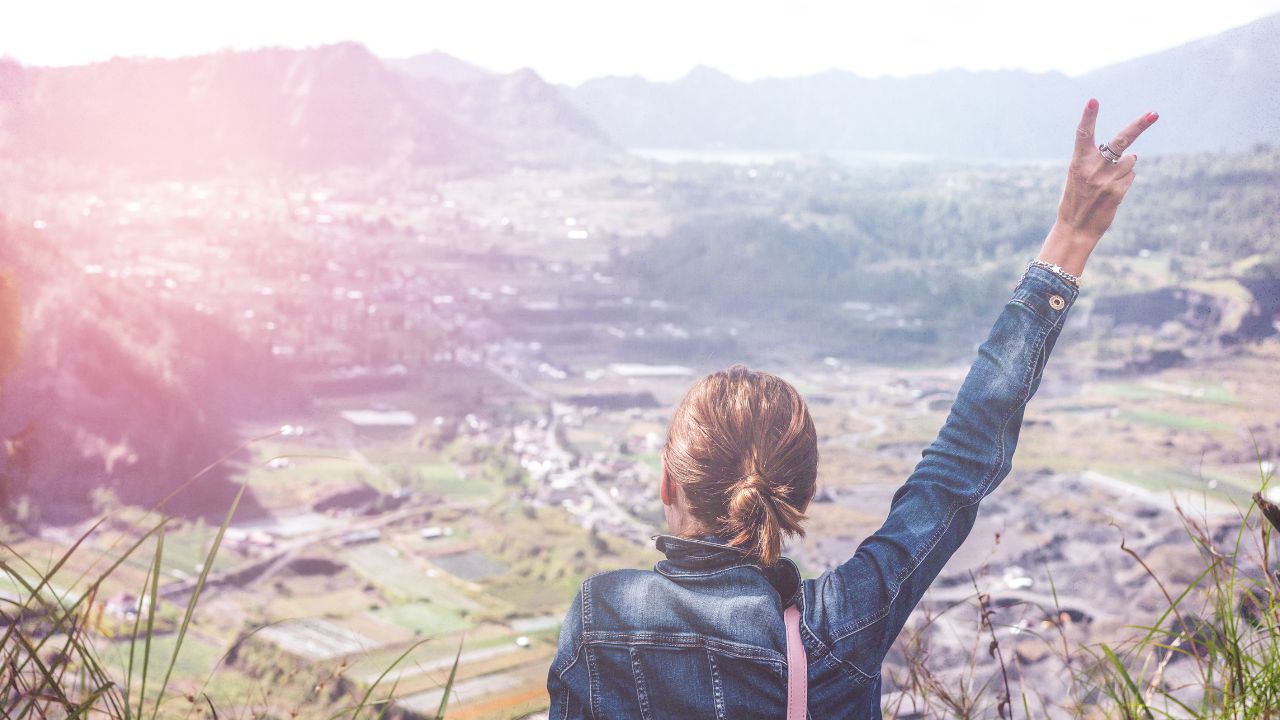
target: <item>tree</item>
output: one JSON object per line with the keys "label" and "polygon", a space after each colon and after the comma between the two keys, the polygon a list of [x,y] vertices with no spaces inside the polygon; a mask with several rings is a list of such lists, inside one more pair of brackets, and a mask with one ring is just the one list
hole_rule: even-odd
{"label": "tree", "polygon": [[[13,373],[16,368],[21,349],[21,322],[17,289],[11,275],[7,273],[0,273],[0,399],[2,399],[6,379]],[[12,483],[7,469],[16,451],[15,443],[10,439],[0,436],[0,516],[8,506],[8,490]],[[29,509],[24,509],[23,515],[30,515]]]}
{"label": "tree", "polygon": [[109,487],[99,486],[90,491],[90,497],[91,503],[95,513],[104,515],[111,514],[121,507],[121,502],[116,492]]}
{"label": "tree", "polygon": [[16,368],[20,354],[22,341],[20,307],[16,284],[10,274],[4,273],[0,275],[0,393],[2,393],[5,380],[11,375]]}

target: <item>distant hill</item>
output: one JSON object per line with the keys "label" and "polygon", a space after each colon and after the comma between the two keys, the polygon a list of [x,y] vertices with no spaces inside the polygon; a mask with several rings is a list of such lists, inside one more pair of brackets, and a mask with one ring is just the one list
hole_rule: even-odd
{"label": "distant hill", "polygon": [[[46,521],[74,520],[89,513],[94,488],[111,488],[121,500],[150,507],[210,463],[233,450],[239,441],[233,422],[298,402],[287,380],[257,348],[249,347],[229,328],[196,311],[125,289],[105,276],[86,276],[38,232],[6,226],[0,217],[0,265],[18,288],[23,343],[14,372],[6,377],[0,397],[0,515],[22,498]],[[223,507],[234,491],[224,466],[205,476],[169,504],[170,511],[195,514]],[[243,513],[253,515],[255,505],[249,497]],[[12,336],[12,328],[0,328],[0,339]]]}
{"label": "distant hill", "polygon": [[[476,158],[498,154],[504,162],[530,164],[589,164],[607,160],[619,151],[599,126],[578,109],[556,88],[528,68],[504,74],[492,73],[441,54],[437,53],[408,61],[412,67],[392,61],[390,65],[403,79],[407,87],[418,102],[470,131],[469,140],[478,147],[472,152]],[[428,61],[433,70],[423,70]]]}
{"label": "distant hill", "polygon": [[1240,27],[1165,51],[1103,68],[1078,78],[1077,82],[1085,91],[1121,100],[1124,108],[1135,116],[1146,109],[1159,108],[1164,119],[1173,120],[1153,134],[1152,146],[1163,151],[1229,151],[1245,149],[1256,143],[1280,144],[1280,13]]}
{"label": "distant hill", "polygon": [[[125,168],[153,175],[215,174],[230,171],[319,170],[336,167],[368,167],[393,162],[417,166],[488,167],[508,163],[515,154],[525,161],[558,162],[553,150],[578,144],[581,156],[609,152],[604,136],[552,89],[531,73],[520,77],[521,92],[502,92],[504,79],[477,70],[465,87],[420,70],[425,62],[409,63],[419,71],[399,72],[358,44],[345,43],[303,50],[275,49],[221,53],[173,60],[121,59],[79,67],[39,68],[0,63],[0,155],[98,167]],[[556,146],[533,158],[531,148],[541,147],[547,134],[559,139]]]}
{"label": "distant hill", "polygon": [[434,51],[403,59],[384,59],[385,63],[394,70],[408,76],[435,80],[448,84],[463,84],[485,79],[493,74],[491,71],[438,51]]}
{"label": "distant hill", "polygon": [[1103,105],[1099,131],[1107,136],[1147,110],[1161,111],[1160,129],[1143,138],[1140,153],[1173,153],[1247,149],[1258,143],[1280,144],[1280,17],[1279,13],[1209,38],[1074,77],[1056,73],[951,70],[911,77],[870,79],[834,70],[810,76],[740,82],[710,68],[698,67],[676,82],[658,83],[637,78],[605,77],[561,90],[620,144],[632,148],[791,151],[886,155],[912,154],[965,159],[1060,159],[1070,151],[1071,132],[1085,99],[1098,96]]}
{"label": "distant hill", "polygon": [[[964,361],[988,317],[1006,300],[1010,281],[1042,244],[1062,194],[1062,167],[1030,165],[1005,168],[932,166],[852,168],[833,160],[808,158],[781,162],[751,173],[729,165],[689,169],[685,181],[659,194],[674,221],[670,231],[640,246],[612,254],[607,272],[622,293],[662,298],[687,312],[686,327],[745,327],[737,339],[748,354],[776,347],[815,348],[813,356],[842,355],[872,362]],[[1090,269],[1089,293],[1119,295],[1113,305],[1158,330],[1166,319],[1184,327],[1171,337],[1179,343],[1228,345],[1276,336],[1280,324],[1280,147],[1229,154],[1184,154],[1149,158]]]}

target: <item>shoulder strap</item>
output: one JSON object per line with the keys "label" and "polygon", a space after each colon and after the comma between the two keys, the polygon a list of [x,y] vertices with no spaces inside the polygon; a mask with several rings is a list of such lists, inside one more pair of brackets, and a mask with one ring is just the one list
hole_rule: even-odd
{"label": "shoulder strap", "polygon": [[787,720],[805,720],[807,712],[807,657],[800,635],[800,613],[797,605],[793,604],[784,610],[784,621],[787,639],[787,664],[788,668],[787,701]]}

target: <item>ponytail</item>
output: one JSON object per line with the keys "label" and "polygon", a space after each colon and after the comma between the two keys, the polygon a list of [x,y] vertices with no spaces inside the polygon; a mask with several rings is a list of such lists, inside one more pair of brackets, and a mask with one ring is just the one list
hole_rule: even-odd
{"label": "ponytail", "polygon": [[774,375],[737,365],[704,377],[695,384],[675,411],[663,456],[670,478],[681,487],[691,516],[703,528],[721,533],[731,545],[742,548],[767,568],[777,562],[786,538],[803,535],[804,512],[815,492],[818,454],[816,432],[805,402],[792,386]]}

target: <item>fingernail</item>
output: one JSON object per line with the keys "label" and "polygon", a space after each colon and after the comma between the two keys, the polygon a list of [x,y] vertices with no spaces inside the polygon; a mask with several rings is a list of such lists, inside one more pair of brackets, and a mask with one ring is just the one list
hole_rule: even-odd
{"label": "fingernail", "polygon": [[1088,110],[1096,110],[1098,106],[1098,101],[1091,98],[1088,102]]}
{"label": "fingernail", "polygon": [[1152,111],[1147,114],[1146,119],[1147,123],[1153,123],[1157,120],[1159,116],[1156,112]]}

